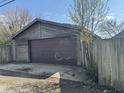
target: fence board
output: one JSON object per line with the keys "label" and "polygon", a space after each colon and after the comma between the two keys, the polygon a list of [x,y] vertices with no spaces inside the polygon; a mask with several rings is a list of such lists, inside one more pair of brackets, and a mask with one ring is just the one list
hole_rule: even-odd
{"label": "fence board", "polygon": [[11,45],[0,45],[0,63],[7,63],[11,61],[12,61],[12,52],[11,47],[12,49]]}

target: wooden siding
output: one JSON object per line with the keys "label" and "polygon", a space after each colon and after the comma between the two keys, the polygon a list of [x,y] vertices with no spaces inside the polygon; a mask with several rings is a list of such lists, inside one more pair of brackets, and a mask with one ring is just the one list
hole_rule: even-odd
{"label": "wooden siding", "polygon": [[66,35],[67,33],[67,35],[71,34],[72,31],[68,29],[63,29],[58,27],[54,27],[53,25],[53,27],[45,25],[42,25],[42,24],[38,22],[36,23],[29,28],[27,29],[28,30],[18,36],[15,40],[27,40],[38,39],[49,38],[56,37],[60,35],[61,36],[62,35]]}

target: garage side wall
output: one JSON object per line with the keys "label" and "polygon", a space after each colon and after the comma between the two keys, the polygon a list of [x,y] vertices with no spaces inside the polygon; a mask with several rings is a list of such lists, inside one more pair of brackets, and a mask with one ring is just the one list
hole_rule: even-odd
{"label": "garage side wall", "polygon": [[[30,62],[30,58],[29,51],[30,53],[29,49],[29,45],[28,41],[31,40],[39,39],[52,38],[54,37],[67,36],[72,34],[70,32],[72,31],[68,31],[71,29],[66,29],[54,26],[45,25],[38,22],[36,23],[27,29],[28,30],[23,32],[25,33],[21,33],[14,41],[15,43],[14,47],[15,45],[15,55],[14,59],[15,61],[26,62]],[[78,64],[80,64],[79,61]]]}
{"label": "garage side wall", "polygon": [[14,61],[20,61],[23,62],[21,61],[25,62],[29,62],[30,61],[28,55],[29,57],[28,52],[28,41],[23,41],[19,40],[21,41],[15,41],[15,45],[12,46],[15,46],[15,54]]}

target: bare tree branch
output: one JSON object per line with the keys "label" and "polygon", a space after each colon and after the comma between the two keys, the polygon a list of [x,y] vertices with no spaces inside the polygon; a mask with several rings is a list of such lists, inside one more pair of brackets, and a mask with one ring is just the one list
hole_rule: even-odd
{"label": "bare tree branch", "polygon": [[124,30],[124,22],[123,22],[119,24],[116,20],[112,19],[114,20],[107,20],[103,23],[100,25],[100,29],[101,33],[106,33],[106,36],[109,38],[113,37],[115,35]]}
{"label": "bare tree branch", "polygon": [[4,20],[5,21],[1,22],[0,29],[0,43],[3,42],[1,43],[5,42],[8,42],[9,38],[9,36],[11,36],[24,27],[28,22],[32,20],[32,17],[28,10],[27,10],[23,8],[17,8],[19,7],[16,8],[8,9],[4,11],[2,15],[4,16]]}
{"label": "bare tree branch", "polygon": [[7,21],[6,25],[7,24],[9,26],[10,30],[13,30],[13,32],[17,32],[19,30],[24,26],[30,21],[31,21],[32,17],[30,13],[29,14],[28,10],[21,8],[17,8],[19,7],[13,9],[7,10],[4,12],[4,16],[6,17]]}

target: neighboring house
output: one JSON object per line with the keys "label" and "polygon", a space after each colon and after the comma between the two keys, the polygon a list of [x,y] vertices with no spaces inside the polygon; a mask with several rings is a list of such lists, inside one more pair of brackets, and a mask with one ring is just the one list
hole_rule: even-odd
{"label": "neighboring house", "polygon": [[117,39],[121,38],[119,39],[124,38],[124,31],[123,31],[119,33],[113,37],[111,38],[114,39],[116,38]]}
{"label": "neighboring house", "polygon": [[14,61],[22,61],[36,63],[46,63],[55,64],[74,65],[81,65],[81,61],[79,61],[80,52],[79,54],[80,49],[79,46],[80,48],[79,40],[77,39],[75,34],[78,32],[78,28],[77,28],[73,25],[71,25],[59,23],[48,21],[36,18],[35,20],[34,20],[25,27],[14,36],[13,35],[12,39],[14,42],[14,47],[13,45],[14,53]]}

